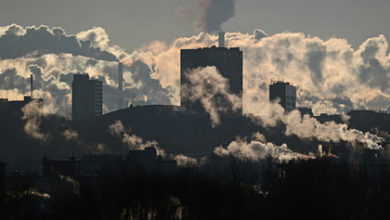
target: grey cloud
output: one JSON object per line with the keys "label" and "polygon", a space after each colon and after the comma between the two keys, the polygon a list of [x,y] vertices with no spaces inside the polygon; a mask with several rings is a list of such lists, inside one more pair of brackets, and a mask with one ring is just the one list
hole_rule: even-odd
{"label": "grey cloud", "polygon": [[26,88],[29,84],[28,85],[28,80],[18,75],[15,68],[11,69],[8,69],[4,72],[0,74],[0,89],[3,90],[10,90],[17,89],[20,93],[24,93],[25,90],[26,92]]}
{"label": "grey cloud", "polygon": [[75,37],[77,36],[67,35],[63,29],[59,28],[50,28],[42,25],[38,27],[33,26],[25,28],[13,24],[9,26],[4,35],[0,36],[0,58],[3,59],[17,58],[32,54],[36,56],[44,54],[52,53],[56,54],[67,53],[77,56],[78,55],[95,58],[100,60],[115,61],[116,57],[112,54],[106,51],[103,51],[97,48],[93,48],[90,41],[80,41]]}
{"label": "grey cloud", "polygon": [[390,89],[389,88],[389,80],[387,75],[390,71],[390,69],[385,69],[377,59],[371,58],[373,59],[368,60],[368,62],[366,66],[361,66],[360,69],[360,79],[361,83],[367,84],[372,87],[378,87],[381,91],[385,92]]}
{"label": "grey cloud", "polygon": [[310,44],[306,47],[308,47],[308,52],[306,53],[308,66],[312,74],[311,75],[313,82],[318,85],[323,82],[323,76],[322,71],[323,67],[323,63],[326,56],[326,49],[324,46],[316,44]]}
{"label": "grey cloud", "polygon": [[235,5],[238,0],[199,0],[198,4],[201,10],[198,18],[196,22],[196,25],[199,30],[209,33],[219,31],[221,30],[221,25],[235,15]]}
{"label": "grey cloud", "polygon": [[[159,80],[154,79],[151,77],[152,71],[149,66],[141,61],[139,60],[132,63],[130,67],[125,67],[124,70],[125,72],[127,70],[131,72],[131,76],[135,83],[140,83],[141,86],[138,88],[129,88],[129,85],[124,87],[124,92],[125,96],[130,98],[130,102],[134,104],[170,104],[169,95],[169,91],[161,86]],[[147,98],[147,100],[137,99],[144,94]]]}

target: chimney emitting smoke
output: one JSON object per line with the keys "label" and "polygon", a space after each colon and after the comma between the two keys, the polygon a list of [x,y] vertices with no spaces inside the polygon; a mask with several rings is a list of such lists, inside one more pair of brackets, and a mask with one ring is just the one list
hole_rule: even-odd
{"label": "chimney emitting smoke", "polygon": [[123,65],[120,61],[118,64],[118,94],[119,92],[118,99],[118,109],[124,108],[123,107],[123,102],[124,104],[123,97]]}
{"label": "chimney emitting smoke", "polygon": [[219,38],[218,39],[219,45],[217,46],[221,47],[225,47],[225,32],[219,32],[218,34]]}
{"label": "chimney emitting smoke", "polygon": [[123,90],[123,65],[120,61],[118,64],[118,89],[121,93]]}

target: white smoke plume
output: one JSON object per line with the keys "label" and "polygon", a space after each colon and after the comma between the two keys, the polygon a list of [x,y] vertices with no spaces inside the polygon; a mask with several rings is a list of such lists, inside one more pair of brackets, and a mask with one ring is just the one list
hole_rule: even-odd
{"label": "white smoke plume", "polygon": [[[315,115],[322,113],[337,113],[346,112],[352,109],[360,109],[365,108],[377,110],[387,108],[390,101],[390,92],[388,87],[390,76],[389,56],[386,52],[388,47],[386,38],[382,35],[368,39],[357,49],[353,49],[346,39],[332,38],[326,41],[314,36],[306,35],[302,33],[281,33],[269,36],[263,31],[256,29],[253,34],[235,33],[226,33],[226,41],[230,47],[239,47],[244,53],[244,78],[243,111],[248,114],[260,115],[268,98],[268,86],[271,80],[285,80],[297,86],[298,105],[312,107]],[[217,45],[217,36],[202,33],[196,36],[178,38],[169,45],[161,42],[154,42],[138,50],[124,59],[131,63],[135,60],[140,59],[154,70],[153,76],[160,80],[161,84],[164,88],[175,88],[175,92],[179,91],[180,55],[180,49],[196,48]],[[177,104],[176,99],[172,98],[172,102]],[[176,92],[175,97],[180,96]]]}
{"label": "white smoke plume", "polygon": [[315,119],[310,117],[306,115],[302,118],[299,112],[295,110],[285,116],[283,120],[286,125],[286,135],[290,135],[294,134],[301,138],[306,139],[311,139],[315,138],[318,140],[326,142],[334,142],[345,141],[353,144],[356,143],[362,143],[367,148],[373,150],[378,150],[382,149],[381,143],[385,140],[384,139],[368,132],[364,133],[361,131],[354,129],[348,129],[348,126],[345,124],[338,124],[332,121],[326,122],[322,124]]}
{"label": "white smoke plume", "polygon": [[[237,111],[241,108],[241,99],[236,95],[231,93],[229,86],[228,79],[224,78],[218,71],[215,66],[207,66],[209,67],[199,68],[195,69],[185,74],[189,82],[188,84],[184,85],[183,92],[185,93],[184,96],[188,98],[191,102],[200,101],[204,109],[209,113],[213,128],[214,127],[220,124],[220,118],[219,114],[222,112],[226,112],[230,110]],[[222,96],[223,99],[229,102],[228,105],[222,104],[224,105],[219,104],[215,97],[218,96]]]}
{"label": "white smoke plume", "polygon": [[79,136],[78,132],[72,129],[66,129],[62,134],[65,139],[65,140],[70,141],[74,140],[78,140]]}
{"label": "white smoke plume", "polygon": [[177,154],[179,155],[172,155],[172,157],[175,161],[176,160],[178,166],[181,167],[193,167],[198,165],[198,161],[194,158],[181,154]]}
{"label": "white smoke plume", "polygon": [[74,194],[79,196],[80,194],[80,185],[78,181],[69,176],[66,176],[59,174],[59,180]]}
{"label": "white smoke plume", "polygon": [[118,120],[113,123],[113,124],[109,125],[108,131],[109,131],[111,135],[113,135],[121,140],[127,147],[127,149],[134,150],[144,150],[149,147],[154,147],[156,150],[157,155],[158,155],[164,158],[166,157],[166,155],[165,151],[158,146],[158,142],[154,141],[148,141],[144,142],[144,140],[140,137],[134,134],[131,134],[131,129],[126,129],[123,125],[122,121]]}
{"label": "white smoke plume", "polygon": [[221,146],[214,148],[214,153],[219,156],[234,156],[241,159],[248,159],[252,161],[258,161],[265,158],[269,156],[280,161],[288,161],[294,159],[314,159],[313,155],[307,155],[298,153],[293,151],[287,147],[287,144],[282,144],[281,146],[277,146],[269,142],[265,143],[258,141],[253,140],[249,142],[244,141],[240,139],[236,139],[238,140],[233,141],[225,148]]}
{"label": "white smoke plume", "polygon": [[[315,115],[322,113],[335,113],[346,112],[352,109],[366,108],[376,110],[388,108],[390,102],[389,79],[390,69],[387,39],[382,35],[368,39],[355,50],[346,39],[334,38],[323,40],[317,37],[300,33],[281,33],[269,36],[262,30],[256,29],[252,34],[240,33],[226,33],[226,41],[230,47],[240,47],[244,52],[244,77],[243,112],[259,115],[268,96],[268,85],[271,79],[287,81],[298,87],[297,93],[299,105],[312,107]],[[202,47],[216,45],[217,36],[203,33],[194,36],[177,38],[170,45],[157,41],[129,53],[118,47],[110,44],[109,37],[105,30],[99,27],[81,32],[73,36],[65,34],[61,28],[10,26],[1,26],[0,41],[6,44],[6,36],[13,38],[23,37],[24,45],[34,44],[34,41],[28,41],[32,33],[39,40],[61,36],[58,40],[67,40],[77,42],[90,41],[90,47],[80,47],[87,52],[74,53],[70,51],[57,49],[39,51],[31,54],[30,50],[21,51],[16,54],[0,55],[0,94],[1,98],[20,99],[27,93],[28,77],[32,72],[41,86],[36,88],[38,94],[50,94],[55,100],[59,112],[66,115],[70,113],[71,97],[70,93],[72,77],[72,73],[85,72],[104,81],[104,97],[115,97],[117,84],[117,63],[103,60],[96,56],[92,57],[88,55],[94,48],[114,54],[125,64],[124,74],[126,97],[130,103],[179,104],[180,60],[180,49]],[[105,112],[115,110],[116,102],[109,102],[113,98],[108,98],[103,100]],[[13,51],[12,47],[2,53]]]}
{"label": "white smoke plume", "polygon": [[[390,58],[387,52],[388,46],[386,38],[382,35],[368,39],[356,49],[352,48],[346,39],[334,38],[325,41],[317,37],[298,33],[281,33],[270,36],[258,29],[251,34],[235,33],[226,33],[226,40],[230,46],[237,46],[244,51],[244,79],[243,113],[257,115],[265,126],[274,126],[277,121],[283,121],[292,129],[300,124],[287,123],[292,119],[285,115],[280,105],[268,102],[268,85],[271,79],[283,79],[297,86],[298,105],[312,106],[315,115],[322,113],[338,113],[358,108],[382,109],[388,108],[390,100]],[[165,102],[179,104],[180,49],[204,47],[217,44],[217,36],[202,33],[195,36],[178,38],[169,45],[156,41],[129,54],[110,44],[108,34],[101,28],[96,28],[82,32],[72,37],[59,28],[25,28],[13,25],[1,28],[0,42],[5,42],[6,36],[16,37],[23,36],[25,44],[34,43],[27,41],[32,34],[36,34],[37,38],[63,36],[61,39],[78,39],[78,43],[89,39],[91,48],[97,48],[101,51],[117,51],[116,56],[121,58],[125,65],[132,68],[124,71],[125,87],[131,91],[137,91],[137,95],[131,99],[147,103],[161,104]],[[97,57],[89,57],[87,52],[80,53],[61,51],[57,48],[43,54],[39,52],[32,54],[28,51],[21,51],[16,54],[2,55],[0,61],[0,96],[19,100],[26,94],[25,90],[29,75],[33,72],[37,88],[35,94],[40,97],[50,96],[58,111],[70,111],[71,98],[70,91],[70,83],[74,72],[87,72],[92,76],[103,80],[108,88],[104,91],[113,91],[116,86],[116,63],[104,61]],[[376,144],[379,139],[370,135],[350,130],[346,133],[343,124],[337,135],[344,138],[336,138],[329,133],[326,137],[320,136],[322,140],[351,140],[354,136],[371,148],[379,148]],[[317,123],[310,120],[293,118],[303,124],[313,125],[315,129],[310,128],[311,133],[299,129],[293,132],[304,138],[316,135],[319,130]],[[111,111],[115,101],[111,107],[109,103],[104,103],[105,111]],[[135,77],[137,74],[150,76],[146,79]],[[145,92],[158,87],[162,88],[149,93]],[[44,138],[37,133],[37,137]],[[147,86],[153,84],[152,88]],[[328,124],[327,127],[335,125]]]}
{"label": "white smoke plume", "polygon": [[43,103],[37,100],[33,100],[27,104],[21,109],[23,114],[22,119],[26,121],[24,128],[25,133],[31,137],[38,140],[45,142],[50,138],[50,134],[45,134],[41,131],[40,126],[42,122],[42,119],[46,114],[51,113],[44,110],[48,110],[43,107]]}
{"label": "white smoke plume", "polygon": [[26,195],[31,195],[39,197],[43,199],[49,199],[51,198],[50,194],[46,193],[42,193],[34,189],[28,189],[30,190],[26,190],[22,193]]}
{"label": "white smoke plume", "polygon": [[[68,35],[60,28],[50,28],[46,26],[34,27],[24,27],[16,25],[0,27],[0,47],[10,49],[0,51],[0,98],[21,99],[28,93],[29,75],[34,74],[34,97],[51,96],[57,107],[57,113],[66,116],[70,115],[71,97],[71,84],[73,74],[86,72],[92,77],[102,81],[104,94],[103,105],[104,113],[117,109],[117,95],[118,59],[131,56],[115,45],[110,44],[109,36],[103,28],[98,27],[72,35]],[[140,61],[124,66],[124,89],[125,101],[134,104],[170,104],[171,94],[175,89],[162,88],[160,82],[152,77],[152,71],[147,65]]]}

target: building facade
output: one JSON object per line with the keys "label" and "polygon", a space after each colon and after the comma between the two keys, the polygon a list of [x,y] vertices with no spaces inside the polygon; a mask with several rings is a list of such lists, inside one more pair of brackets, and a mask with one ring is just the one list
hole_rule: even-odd
{"label": "building facade", "polygon": [[220,44],[218,48],[214,46],[209,48],[189,49],[182,49],[181,52],[180,64],[181,68],[180,70],[181,76],[181,106],[188,107],[194,107],[195,103],[191,103],[186,96],[186,92],[182,90],[185,89],[185,85],[189,83],[186,74],[192,70],[200,67],[215,66],[221,74],[221,75],[229,80],[230,91],[241,98],[243,89],[243,53],[237,48],[228,48],[224,47],[224,43],[223,34],[220,34],[219,39]]}
{"label": "building facade", "polygon": [[72,89],[72,117],[74,121],[80,121],[91,120],[102,115],[102,82],[98,80],[89,79],[89,74],[77,74],[73,76]]}
{"label": "building facade", "polygon": [[272,83],[269,87],[269,97],[270,101],[274,101],[279,100],[280,103],[287,113],[288,112],[294,110],[296,107],[296,87],[286,82],[277,81],[277,82]]}
{"label": "building facade", "polygon": [[171,172],[176,170],[177,164],[175,160],[164,160],[162,157],[158,156],[154,147],[150,147],[143,150],[130,150],[127,155],[115,154],[108,154],[102,155],[94,154],[84,155],[82,158],[78,159],[73,156],[68,159],[52,159],[45,155],[42,160],[42,176],[58,175],[58,174],[75,177],[78,176],[91,176],[102,175],[111,173],[130,172],[134,171],[140,168],[144,169],[147,171],[156,171],[154,170]]}

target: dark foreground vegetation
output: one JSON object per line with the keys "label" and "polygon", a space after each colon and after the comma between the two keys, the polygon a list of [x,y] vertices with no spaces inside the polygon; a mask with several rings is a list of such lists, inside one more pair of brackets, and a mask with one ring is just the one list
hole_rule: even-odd
{"label": "dark foreground vegetation", "polygon": [[345,164],[337,160],[326,158],[304,161],[292,161],[288,163],[280,164],[269,158],[256,163],[232,158],[226,159],[217,159],[215,163],[195,168],[183,168],[174,173],[161,173],[147,172],[141,168],[131,173],[121,173],[109,174],[98,177],[65,177],[61,175],[33,180],[27,177],[9,182],[7,191],[1,195],[0,207],[1,219],[286,219],[303,219],[307,218],[322,219],[387,219],[390,215],[390,167],[386,164]]}

